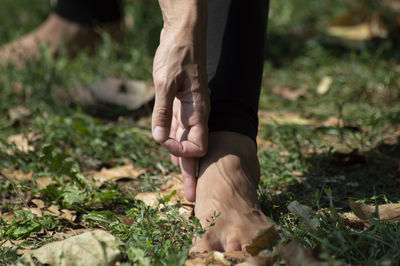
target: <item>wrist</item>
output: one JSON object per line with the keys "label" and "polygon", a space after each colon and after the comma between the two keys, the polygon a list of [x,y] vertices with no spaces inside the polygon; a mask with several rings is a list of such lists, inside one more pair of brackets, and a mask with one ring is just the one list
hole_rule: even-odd
{"label": "wrist", "polygon": [[194,38],[200,35],[206,35],[207,21],[207,0],[159,0],[164,22],[164,30],[169,32],[173,32],[178,35],[184,36],[187,38]]}

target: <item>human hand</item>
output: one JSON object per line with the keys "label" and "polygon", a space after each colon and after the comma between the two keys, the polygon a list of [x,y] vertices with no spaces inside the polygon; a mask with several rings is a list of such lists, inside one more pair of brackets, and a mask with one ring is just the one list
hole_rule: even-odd
{"label": "human hand", "polygon": [[[209,93],[205,63],[205,34],[193,34],[196,29],[186,28],[182,31],[176,28],[164,26],[161,36],[160,44],[155,55],[153,69],[153,75],[155,87],[155,103],[152,120],[152,130],[153,138],[160,143],[170,151],[175,165],[181,168],[184,181],[185,196],[190,201],[195,201],[196,175],[196,158],[204,156],[207,150],[208,142],[208,118],[210,109],[209,100]],[[202,28],[198,26],[197,30]]]}

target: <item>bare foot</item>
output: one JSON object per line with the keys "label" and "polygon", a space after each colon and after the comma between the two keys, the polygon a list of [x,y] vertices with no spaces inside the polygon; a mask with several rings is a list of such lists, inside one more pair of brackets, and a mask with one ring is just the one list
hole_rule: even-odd
{"label": "bare foot", "polygon": [[227,251],[246,250],[253,253],[246,248],[255,241],[263,245],[262,249],[271,248],[278,236],[275,226],[269,222],[259,208],[257,196],[257,188],[260,176],[260,168],[256,151],[256,144],[248,137],[234,132],[215,132],[209,134],[209,146],[207,155],[201,159],[199,166],[199,177],[197,183],[196,194],[195,215],[200,221],[203,227],[208,227],[214,213],[219,214],[215,221],[215,225],[208,228],[202,238],[197,238],[191,252],[201,252],[213,250],[220,251]]}
{"label": "bare foot", "polygon": [[[34,58],[39,59],[40,53],[39,44],[42,43],[48,46],[52,55],[56,55],[59,50],[61,45],[65,45],[69,55],[74,55],[80,50],[88,48],[93,48],[101,39],[98,31],[95,27],[83,26],[73,22],[66,20],[54,13],[52,13],[45,22],[41,24],[38,28],[16,40],[0,48],[0,60],[3,62],[13,62],[18,66],[22,66],[26,60]],[[107,25],[105,25],[106,31],[110,31],[111,35],[117,38],[120,37],[121,26],[119,22],[114,22]]]}

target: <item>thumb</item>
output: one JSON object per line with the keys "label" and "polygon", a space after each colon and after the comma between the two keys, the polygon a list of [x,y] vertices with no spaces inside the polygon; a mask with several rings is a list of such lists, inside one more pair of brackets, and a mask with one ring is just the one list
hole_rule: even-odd
{"label": "thumb", "polygon": [[169,137],[171,125],[172,117],[174,94],[170,92],[167,92],[163,89],[159,90],[156,88],[155,102],[152,117],[152,133],[153,137],[156,141],[161,143],[167,140]]}

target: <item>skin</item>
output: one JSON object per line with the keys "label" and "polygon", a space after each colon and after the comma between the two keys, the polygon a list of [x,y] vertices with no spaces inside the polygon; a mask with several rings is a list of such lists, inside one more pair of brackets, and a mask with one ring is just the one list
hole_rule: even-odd
{"label": "skin", "polygon": [[[32,59],[40,59],[40,53],[39,44],[44,44],[48,46],[50,52],[53,56],[57,54],[61,45],[65,45],[67,49],[68,54],[73,56],[79,51],[83,49],[93,49],[97,43],[101,40],[101,36],[95,31],[99,31],[93,27],[81,25],[67,20],[52,12],[47,19],[37,28],[18,39],[4,46],[0,47],[0,65],[9,61],[13,62],[17,67],[23,67],[26,61]],[[102,29],[111,33],[114,39],[119,39],[121,33],[120,22],[111,22],[103,25]]]}
{"label": "skin", "polygon": [[[171,152],[174,164],[181,168],[184,179],[184,187],[186,199],[196,202],[195,214],[204,228],[208,228],[204,236],[196,239],[191,252],[201,252],[215,250],[224,251],[245,250],[256,240],[262,239],[260,248],[270,248],[277,236],[276,226],[268,222],[264,214],[260,211],[257,200],[257,188],[260,175],[256,144],[249,137],[233,132],[213,132],[208,136],[207,124],[210,108],[209,100],[210,94],[207,83],[206,64],[206,48],[207,0],[159,0],[164,20],[164,26],[161,33],[160,44],[154,59],[153,74],[156,96],[152,119],[152,133],[154,138]],[[211,228],[210,223],[214,214],[220,214]]]}
{"label": "skin", "polygon": [[[264,214],[260,211],[257,200],[257,188],[260,175],[256,144],[247,136],[232,132],[213,132],[209,134],[207,125],[210,109],[210,94],[207,83],[206,64],[206,52],[207,0],[159,0],[164,20],[164,26],[161,33],[160,44],[155,56],[153,69],[156,97],[152,120],[152,136],[172,153],[172,161],[181,168],[184,179],[185,194],[188,200],[196,202],[195,214],[206,231],[203,237],[196,238],[191,252],[249,250],[252,243],[257,242],[260,249],[271,248],[278,235],[275,226],[268,222]],[[94,40],[88,37],[87,29],[52,14],[39,28],[11,44],[0,49],[0,57],[15,61],[24,59],[22,55],[30,57],[38,57],[37,42],[44,42],[50,46],[52,52],[56,52],[60,43],[65,39],[77,45],[77,41]],[[209,227],[215,214],[219,214],[214,226]]]}
{"label": "skin", "polygon": [[192,0],[159,0],[160,5],[165,23],[161,33],[160,43],[154,59],[153,73],[155,88],[155,103],[152,120],[152,131],[154,139],[167,148],[172,153],[172,161],[181,168],[184,179],[185,194],[188,200],[195,201],[196,175],[196,159],[205,155],[207,151],[208,131],[207,125],[210,107],[209,101],[210,95],[207,83],[206,62],[206,42],[207,10],[206,1]]}

